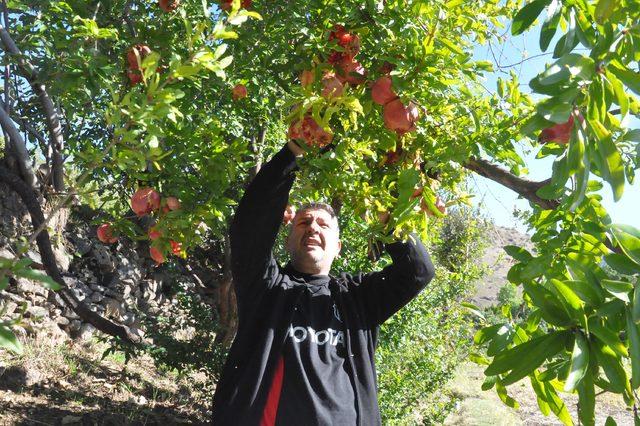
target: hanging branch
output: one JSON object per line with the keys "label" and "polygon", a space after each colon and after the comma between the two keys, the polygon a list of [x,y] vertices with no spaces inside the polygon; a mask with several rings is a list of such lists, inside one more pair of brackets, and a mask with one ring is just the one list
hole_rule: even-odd
{"label": "hanging branch", "polygon": [[558,200],[549,200],[539,197],[536,193],[536,191],[550,182],[550,179],[539,182],[527,180],[514,175],[502,168],[485,160],[473,157],[470,157],[464,165],[462,166],[478,174],[496,182],[512,190],[531,202],[540,206],[545,209],[556,209],[560,204]]}
{"label": "hanging branch", "polygon": [[[105,318],[90,310],[86,303],[79,301],[75,295],[66,285],[56,263],[48,232],[44,228],[38,235],[36,240],[45,270],[62,288],[58,293],[64,302],[68,306],[84,321],[91,324],[97,329],[111,336],[119,337],[128,343],[137,343],[141,341],[140,337],[132,333],[128,327],[117,324]],[[29,211],[34,228],[39,228],[44,221],[44,215],[35,194],[34,190],[16,175],[7,169],[0,166],[0,181],[6,184],[18,194]]]}
{"label": "hanging branch", "polygon": [[42,83],[38,81],[36,70],[24,57],[13,40],[5,27],[0,24],[0,40],[5,51],[12,56],[14,56],[21,74],[28,82],[40,100],[42,106],[45,114],[47,126],[50,134],[50,142],[53,152],[53,158],[52,167],[54,187],[56,191],[61,192],[64,190],[64,184],[63,163],[61,152],[64,147],[64,141],[58,113],[53,103],[46,90],[46,86]]}

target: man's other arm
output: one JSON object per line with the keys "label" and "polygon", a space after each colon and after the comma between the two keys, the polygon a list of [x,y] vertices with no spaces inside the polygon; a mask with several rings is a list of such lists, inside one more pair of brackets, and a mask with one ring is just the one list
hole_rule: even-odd
{"label": "man's other arm", "polygon": [[386,249],[392,259],[392,263],[380,271],[364,275],[360,284],[355,290],[358,294],[358,298],[362,301],[373,325],[381,324],[420,293],[435,276],[435,269],[427,250],[416,234],[411,234],[411,238],[404,242],[396,242],[386,245]]}
{"label": "man's other arm", "polygon": [[289,193],[295,179],[296,157],[290,147],[284,146],[272,159],[263,166],[248,186],[238,206],[230,228],[231,254],[232,272],[237,293],[239,297],[253,284],[262,279],[267,281],[271,275],[276,264],[272,256],[272,250],[283,219],[283,215],[288,201]]}

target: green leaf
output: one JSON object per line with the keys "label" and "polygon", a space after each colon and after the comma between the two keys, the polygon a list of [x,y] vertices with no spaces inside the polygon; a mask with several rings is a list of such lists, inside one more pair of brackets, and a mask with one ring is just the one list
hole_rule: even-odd
{"label": "green leaf", "polygon": [[634,292],[632,304],[632,316],[634,323],[636,323],[640,321],[640,284],[636,283],[634,290]]}
{"label": "green leaf", "polygon": [[488,327],[485,327],[477,331],[474,336],[474,343],[477,345],[481,345],[492,339],[496,336],[498,332],[504,325],[500,324],[496,324]]}
{"label": "green leaf", "polygon": [[8,326],[4,324],[0,323],[0,346],[12,351],[20,355],[23,353],[23,349],[22,345]]}
{"label": "green leaf", "polygon": [[612,61],[607,69],[614,74],[631,90],[638,95],[640,95],[640,73],[635,72],[628,69],[627,67],[616,61]]}
{"label": "green leaf", "polygon": [[634,262],[625,255],[616,253],[612,253],[604,256],[605,262],[611,267],[618,272],[625,275],[632,275],[640,273],[640,265]]}
{"label": "green leaf", "polygon": [[591,373],[585,375],[583,379],[579,384],[577,388],[579,398],[578,411],[578,417],[581,423],[585,426],[595,426],[595,388]]}
{"label": "green leaf", "polygon": [[584,303],[570,287],[560,280],[552,279],[550,281],[559,296],[560,301],[571,315],[575,319],[582,319],[584,315]]}
{"label": "green leaf", "polygon": [[615,239],[625,255],[631,260],[640,266],[640,231],[633,227],[626,225],[612,225],[611,230]]}
{"label": "green leaf", "polygon": [[508,394],[505,386],[498,380],[495,384],[496,386],[496,391],[499,397],[504,404],[514,409],[519,409],[519,403],[512,398]]}
{"label": "green leaf", "polygon": [[621,300],[628,303],[630,302],[629,296],[629,292],[633,289],[633,284],[628,282],[620,281],[616,280],[602,279],[601,282],[602,287],[611,294]]}
{"label": "green leaf", "polygon": [[563,283],[573,290],[578,297],[588,305],[597,308],[604,302],[604,293],[599,286],[594,286],[591,282],[584,280],[565,280]]}
{"label": "green leaf", "polygon": [[595,317],[590,317],[588,321],[589,329],[590,333],[596,337],[598,341],[604,344],[618,355],[622,357],[628,357],[628,352],[626,347],[620,339],[618,335],[608,327],[603,325],[599,319]]}
{"label": "green leaf", "polygon": [[602,26],[610,17],[617,8],[617,0],[599,0],[596,6],[594,14],[596,22]]}
{"label": "green leaf", "polygon": [[548,48],[549,44],[556,32],[559,21],[562,14],[562,5],[559,0],[552,0],[547,9],[547,18],[544,24],[542,25],[540,35],[540,40],[539,42],[541,51],[545,52]]}
{"label": "green leaf", "polygon": [[532,339],[503,352],[499,353],[485,371],[485,375],[495,375],[510,372],[503,378],[502,382],[505,386],[516,382],[530,374],[544,362],[548,358],[555,355],[563,349],[567,336],[566,332],[557,331],[546,335]]}
{"label": "green leaf", "polygon": [[633,319],[633,315],[630,309],[628,307],[625,312],[626,324],[626,330],[629,343],[631,366],[631,385],[633,389],[637,389],[640,385],[640,333],[636,324]]}
{"label": "green leaf", "polygon": [[628,381],[626,373],[619,357],[613,349],[597,340],[595,340],[596,350],[596,356],[598,361],[611,385],[611,389],[616,393],[622,393],[626,390],[630,391],[630,385]]}
{"label": "green leaf", "polygon": [[542,383],[538,380],[536,371],[533,374],[529,375],[532,387],[536,395],[538,405],[543,415],[548,416],[551,411],[549,405],[547,401],[547,394],[543,388]]}
{"label": "green leaf", "polygon": [[517,35],[522,33],[530,27],[545,7],[551,3],[551,0],[534,0],[526,5],[516,13],[513,19],[512,27],[511,29],[512,35]]}
{"label": "green leaf", "polygon": [[521,262],[527,262],[534,257],[524,248],[512,245],[508,245],[503,247],[506,253],[513,258]]}
{"label": "green leaf", "polygon": [[621,198],[624,188],[625,177],[624,172],[624,164],[621,155],[612,139],[611,134],[600,122],[587,119],[590,128],[596,136],[597,149],[596,152],[599,158],[598,165],[603,178],[609,183],[612,189],[615,202]]}
{"label": "green leaf", "polygon": [[558,58],[562,57],[566,55],[574,49],[577,45],[579,41],[577,37],[576,31],[577,25],[576,27],[575,9],[571,7],[569,14],[569,19],[567,32],[560,38],[554,49],[553,57]]}
{"label": "green leaf", "polygon": [[564,390],[570,392],[575,389],[583,378],[589,366],[589,347],[588,342],[581,330],[578,330],[575,335],[574,347],[572,352],[569,370],[569,374],[565,382]]}
{"label": "green leaf", "polygon": [[531,299],[536,307],[540,310],[545,321],[558,326],[567,326],[574,323],[556,296],[540,284],[534,284],[523,282],[524,289]]}
{"label": "green leaf", "polygon": [[556,390],[550,382],[543,382],[542,385],[544,387],[547,398],[548,403],[551,410],[565,426],[572,426],[573,424],[572,420],[565,403],[558,395]]}

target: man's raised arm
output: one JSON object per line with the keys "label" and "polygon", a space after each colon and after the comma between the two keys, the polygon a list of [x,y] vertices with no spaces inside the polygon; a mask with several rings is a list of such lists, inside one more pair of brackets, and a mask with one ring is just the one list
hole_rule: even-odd
{"label": "man's raised arm", "polygon": [[239,204],[232,222],[230,230],[232,261],[232,272],[237,293],[239,297],[253,284],[262,279],[268,280],[270,275],[270,268],[275,266],[272,256],[272,249],[283,218],[284,211],[288,201],[289,193],[294,181],[296,166],[296,157],[294,153],[298,154],[300,148],[289,142],[288,146],[283,147],[272,159],[263,166],[248,186]]}
{"label": "man's raised arm", "polygon": [[365,307],[372,326],[381,324],[420,293],[420,291],[435,277],[435,268],[426,249],[416,234],[412,234],[407,242],[394,242],[385,246],[393,262],[382,270],[362,276],[360,285],[356,289]]}

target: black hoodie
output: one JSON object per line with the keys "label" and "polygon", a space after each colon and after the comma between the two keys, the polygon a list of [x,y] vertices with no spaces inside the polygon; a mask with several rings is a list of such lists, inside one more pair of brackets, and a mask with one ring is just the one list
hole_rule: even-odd
{"label": "black hoodie", "polygon": [[[336,277],[330,276],[320,282],[309,282],[320,278],[298,273],[289,265],[282,269],[273,257],[272,250],[280,227],[297,168],[294,154],[285,145],[260,171],[249,185],[236,212],[230,231],[233,279],[238,303],[238,330],[216,389],[213,402],[213,422],[214,426],[231,425],[260,425],[275,372],[284,355],[285,341],[292,331],[295,310],[312,284],[324,285],[335,306],[343,331],[345,369],[352,386],[350,398],[354,401],[356,424],[369,426],[381,423],[377,397],[374,357],[380,325],[419,293],[434,276],[434,267],[424,246],[414,234],[409,241],[387,244],[386,249],[394,263],[375,273],[340,274]],[[304,417],[313,407],[300,407],[300,417],[294,422],[278,417],[278,424],[325,424],[319,419]],[[334,424],[344,424],[337,418],[330,421]]]}

